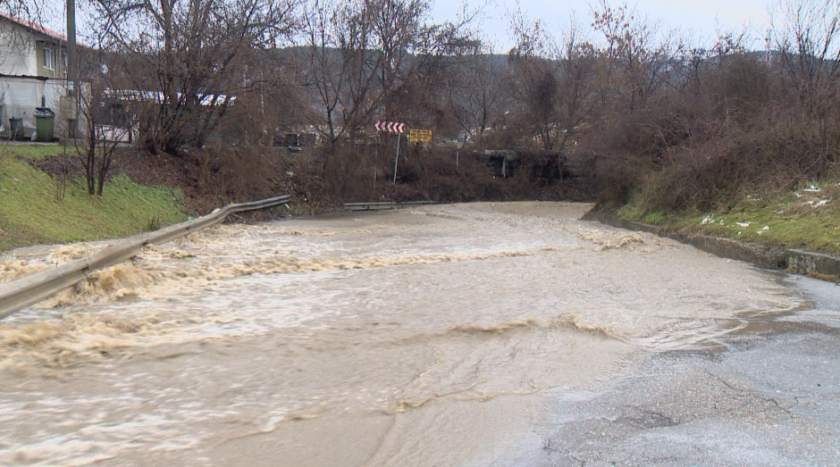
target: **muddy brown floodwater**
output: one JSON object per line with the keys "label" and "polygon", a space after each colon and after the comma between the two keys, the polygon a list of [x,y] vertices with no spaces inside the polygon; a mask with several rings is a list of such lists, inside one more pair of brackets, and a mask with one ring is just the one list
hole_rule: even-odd
{"label": "muddy brown floodwater", "polygon": [[[164,246],[150,247],[132,262],[93,274],[85,284],[0,323],[0,465],[80,465],[415,466],[483,466],[510,453],[534,427],[547,422],[557,394],[601,387],[633,371],[651,353],[716,346],[722,336],[745,327],[745,317],[796,309],[800,299],[769,275],[741,263],[724,260],[672,241],[577,220],[590,205],[562,203],[480,203],[276,222],[253,226],[225,225]],[[62,247],[47,259],[9,260],[0,272],[9,278],[75,257],[72,247]]]}

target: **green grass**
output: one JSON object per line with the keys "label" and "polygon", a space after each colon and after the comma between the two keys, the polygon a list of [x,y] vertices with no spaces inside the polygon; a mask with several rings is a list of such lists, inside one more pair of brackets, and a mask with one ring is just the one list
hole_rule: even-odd
{"label": "green grass", "polygon": [[[56,184],[52,177],[34,168],[25,161],[16,158],[8,157],[0,163],[0,244],[0,250],[38,243],[58,243],[83,241],[126,236],[161,225],[185,220],[183,193],[179,190],[166,187],[152,187],[136,184],[123,174],[115,176],[106,183],[103,197],[88,196],[82,178],[67,182],[64,198],[58,200]],[[22,154],[48,155],[53,146],[21,146],[14,148]]]}
{"label": "green grass", "polygon": [[[4,154],[8,156],[20,156],[32,159],[41,159],[48,156],[59,155],[63,153],[64,149],[63,145],[56,143],[32,144],[0,144],[0,159]],[[73,147],[67,147],[68,154],[75,154]]]}
{"label": "green grass", "polygon": [[661,210],[649,211],[645,208],[644,204],[636,203],[630,203],[623,206],[618,210],[618,216],[625,219],[657,225],[665,223],[668,219],[667,213]]}
{"label": "green grass", "polygon": [[719,212],[648,213],[640,203],[627,204],[617,212],[621,218],[657,224],[687,232],[699,233],[732,238],[749,242],[758,242],[836,254],[840,253],[840,185],[836,181],[832,182],[802,184],[793,191],[770,196],[752,196],[742,200],[732,208]]}

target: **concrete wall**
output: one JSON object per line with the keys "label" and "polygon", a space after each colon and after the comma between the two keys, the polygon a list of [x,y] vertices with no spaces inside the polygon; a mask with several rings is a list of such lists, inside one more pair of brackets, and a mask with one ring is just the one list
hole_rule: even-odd
{"label": "concrete wall", "polygon": [[[62,106],[62,97],[66,96],[66,80],[58,79],[45,79],[14,77],[1,77],[0,82],[0,121],[5,129],[0,136],[6,137],[10,136],[10,118],[23,118],[24,136],[28,138],[36,128],[35,107],[42,107],[42,102],[56,114],[55,123],[55,135],[60,138],[67,136],[67,119],[73,117],[67,105]],[[89,92],[89,87],[82,83],[81,92]],[[83,128],[81,121],[79,126]]]}
{"label": "concrete wall", "polygon": [[35,108],[40,107],[42,96],[45,96],[45,81],[31,78],[4,77],[0,79],[0,121],[6,130],[4,136],[9,135],[10,118],[23,118],[24,136],[29,137],[30,133],[35,130],[36,126],[34,115]]}

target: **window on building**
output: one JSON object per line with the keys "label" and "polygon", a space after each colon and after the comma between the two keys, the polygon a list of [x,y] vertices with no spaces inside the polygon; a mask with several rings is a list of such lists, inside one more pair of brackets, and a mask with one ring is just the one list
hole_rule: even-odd
{"label": "window on building", "polygon": [[44,67],[51,70],[55,70],[55,58],[53,50],[48,48],[44,48]]}

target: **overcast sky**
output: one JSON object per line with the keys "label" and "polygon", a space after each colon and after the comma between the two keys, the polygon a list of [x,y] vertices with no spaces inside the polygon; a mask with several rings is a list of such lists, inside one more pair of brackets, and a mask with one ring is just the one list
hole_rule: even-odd
{"label": "overcast sky", "polygon": [[[659,20],[665,28],[679,29],[685,32],[692,31],[697,38],[713,38],[717,29],[738,29],[745,25],[749,25],[755,36],[759,46],[763,46],[762,38],[769,22],[767,7],[772,0],[640,0],[626,2],[631,7],[635,7],[638,12],[652,20]],[[591,0],[518,0],[526,17],[534,19],[539,18],[553,29],[559,29],[568,24],[570,16],[574,14],[581,25],[591,24]],[[490,4],[484,9],[483,30],[499,51],[505,52],[513,44],[508,37],[508,14],[516,8],[516,0],[490,0]],[[456,0],[433,0],[433,14],[436,21],[454,18],[460,9],[460,2]],[[470,0],[470,5],[477,6],[481,0]],[[613,0],[613,6],[621,3]]]}
{"label": "overcast sky", "polygon": [[[693,32],[695,39],[713,38],[717,29],[737,29],[749,24],[755,38],[754,47],[764,47],[762,39],[769,21],[767,5],[775,0],[639,0],[626,2],[651,20],[659,20],[665,28],[678,29],[684,32]],[[558,30],[568,24],[570,16],[574,13],[581,25],[591,24],[590,4],[596,0],[518,0],[526,17],[534,19],[539,18],[552,30]],[[482,12],[481,27],[486,39],[493,43],[497,52],[505,52],[513,45],[509,37],[508,15],[516,8],[517,0],[469,0],[470,6],[475,7],[485,1],[489,2]],[[433,21],[454,20],[461,9],[462,0],[431,0]],[[46,0],[52,7],[45,18],[47,25],[59,31],[64,32],[64,0]],[[611,1],[615,6],[620,1]]]}

